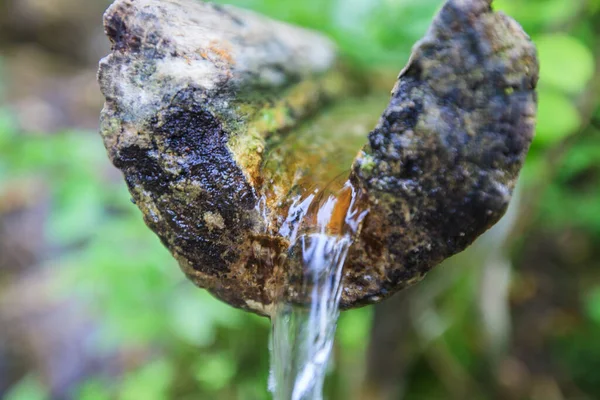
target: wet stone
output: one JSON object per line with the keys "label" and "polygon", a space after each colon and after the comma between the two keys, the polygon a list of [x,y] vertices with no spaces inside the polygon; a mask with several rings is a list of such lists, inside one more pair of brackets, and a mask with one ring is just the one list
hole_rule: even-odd
{"label": "wet stone", "polygon": [[[232,306],[271,316],[277,301],[308,302],[293,283],[303,279],[302,255],[296,250],[295,233],[306,234],[319,227],[334,235],[349,235],[352,240],[345,263],[340,303],[344,309],[380,301],[417,281],[446,258],[463,250],[503,216],[534,133],[538,68],[535,47],[518,24],[504,14],[492,12],[490,0],[447,0],[424,38],[415,45],[409,64],[403,69],[389,99],[365,98],[337,56],[334,44],[319,34],[268,19],[249,11],[192,0],[117,0],[105,13],[105,31],[112,44],[112,53],[101,61],[98,77],[106,101],[101,118],[101,133],[110,158],[123,173],[133,201],[141,211],[146,222],[175,257],[188,278]],[[323,207],[328,208],[328,223],[321,221]]]}

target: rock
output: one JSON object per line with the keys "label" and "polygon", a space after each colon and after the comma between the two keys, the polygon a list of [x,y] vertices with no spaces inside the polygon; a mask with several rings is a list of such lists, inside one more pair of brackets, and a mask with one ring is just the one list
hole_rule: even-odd
{"label": "rock", "polygon": [[[357,94],[355,82],[337,60],[333,43],[316,33],[269,20],[252,12],[190,0],[117,0],[105,14],[105,28],[112,44],[112,53],[101,62],[98,77],[106,102],[101,118],[103,139],[112,162],[122,170],[131,193],[148,226],[158,235],[192,281],[232,305],[268,316],[291,275],[303,273],[296,257],[287,258],[291,243],[280,232],[293,195],[301,194],[315,172],[298,175],[281,140],[295,144],[305,132],[298,124],[322,116],[326,105],[340,103]],[[408,66],[402,71],[388,107],[354,163],[349,178],[357,199],[368,212],[347,260],[341,306],[347,308],[378,301],[421,279],[429,269],[467,246],[503,215],[533,134],[537,64],[534,46],[515,22],[490,8],[490,0],[448,0],[425,37],[415,48]],[[332,162],[338,161],[335,144],[327,153]],[[301,302],[296,291],[288,290],[285,296]],[[345,141],[332,135],[333,144]]]}
{"label": "rock", "polygon": [[[360,241],[351,249],[346,270],[346,291],[343,303],[347,307],[358,303],[377,301],[419,280],[435,265],[464,249],[501,218],[507,207],[534,133],[537,100],[535,90],[538,78],[538,66],[535,47],[517,23],[501,13],[492,13],[490,0],[448,0],[426,35],[415,47],[408,65],[403,70],[393,91],[392,98],[377,127],[369,135],[369,144],[355,161],[351,180],[367,194],[370,212],[363,225]],[[366,283],[364,276],[372,277]]]}

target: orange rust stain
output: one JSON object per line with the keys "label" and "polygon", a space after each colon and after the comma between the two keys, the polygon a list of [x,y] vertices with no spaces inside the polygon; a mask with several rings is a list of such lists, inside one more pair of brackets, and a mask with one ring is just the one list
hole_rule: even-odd
{"label": "orange rust stain", "polygon": [[224,61],[230,64],[235,64],[235,62],[229,50],[223,47],[218,46],[216,42],[214,42],[209,45],[208,50],[216,55]]}
{"label": "orange rust stain", "polygon": [[328,231],[333,234],[341,234],[345,225],[345,221],[352,199],[353,195],[351,187],[344,187],[337,195],[337,200],[335,205],[329,222],[327,228]]}

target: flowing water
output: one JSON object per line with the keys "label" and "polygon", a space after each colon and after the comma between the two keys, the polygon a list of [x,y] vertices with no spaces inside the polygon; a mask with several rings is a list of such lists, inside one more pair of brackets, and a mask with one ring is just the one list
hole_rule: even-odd
{"label": "flowing water", "polygon": [[[365,144],[365,136],[377,122],[378,116],[389,100],[388,95],[369,98],[353,99],[340,103],[294,130],[293,134],[275,134],[270,137],[262,170],[267,197],[279,199],[269,207],[280,207],[281,215],[288,216],[280,225],[279,234],[288,239],[290,246],[287,263],[288,271],[280,299],[272,316],[270,389],[276,400],[322,400],[322,391],[333,343],[339,312],[339,304],[343,289],[343,267],[346,256],[366,211],[360,195],[354,187],[346,180],[357,150]],[[303,270],[298,274],[298,263]]]}
{"label": "flowing water", "polygon": [[297,230],[307,216],[309,208],[319,199],[318,192],[298,201],[290,209],[288,220],[281,230],[290,240],[294,248],[301,252],[302,265],[303,269],[301,282],[296,289],[301,297],[309,300],[304,304],[295,304],[285,301],[279,303],[272,318],[271,355],[271,372],[269,385],[275,400],[322,400],[322,390],[334,339],[339,312],[339,303],[342,291],[343,265],[355,231],[366,212],[362,212],[357,206],[357,196],[352,187],[347,183],[341,193],[351,193],[350,202],[345,211],[342,226],[336,229],[332,229],[336,214],[341,206],[343,195],[329,195],[327,200],[318,204],[315,226],[307,232],[299,234]]}
{"label": "flowing water", "polygon": [[338,305],[341,292],[341,283],[342,267],[350,242],[348,238],[331,236],[324,234],[312,234],[301,237],[305,270],[305,279],[310,289],[311,302],[309,307],[283,303],[279,305],[272,319],[272,336],[271,340],[272,362],[271,380],[270,385],[276,400],[305,400],[320,399],[327,366],[333,343],[337,320],[339,315]]}

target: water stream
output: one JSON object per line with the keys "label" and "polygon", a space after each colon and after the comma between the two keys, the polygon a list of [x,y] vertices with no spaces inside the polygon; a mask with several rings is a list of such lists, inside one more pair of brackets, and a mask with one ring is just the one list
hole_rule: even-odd
{"label": "water stream", "polygon": [[377,122],[379,112],[388,104],[389,96],[375,96],[341,102],[295,129],[293,134],[274,134],[268,140],[261,172],[266,196],[264,204],[270,199],[271,204],[263,209],[276,209],[278,233],[289,241],[289,249],[283,269],[282,293],[272,315],[270,390],[275,400],[320,400],[333,344],[339,312],[339,305],[343,290],[343,269],[346,256],[367,210],[359,191],[347,180],[350,174],[349,168],[356,156],[356,150],[366,144],[365,132],[369,132]]}
{"label": "water stream", "polygon": [[[339,303],[342,292],[343,265],[355,231],[366,212],[362,212],[357,206],[356,192],[347,183],[339,194],[328,196],[326,200],[319,202],[320,196],[316,192],[303,199],[298,199],[290,209],[288,219],[281,230],[290,240],[295,251],[300,251],[303,271],[301,283],[295,288],[300,297],[308,300],[303,304],[296,304],[283,300],[277,305],[275,313],[272,317],[272,332],[270,345],[271,355],[271,370],[269,386],[275,400],[322,400],[323,386],[334,339],[339,312]],[[317,202],[316,223],[310,230],[299,233],[299,229],[314,203]],[[339,216],[339,207],[344,207],[343,223],[335,222]],[[349,204],[342,205],[344,193],[351,193]]]}

